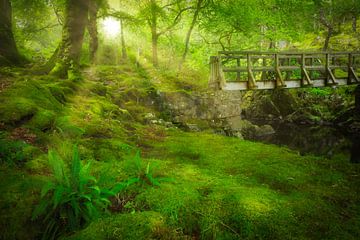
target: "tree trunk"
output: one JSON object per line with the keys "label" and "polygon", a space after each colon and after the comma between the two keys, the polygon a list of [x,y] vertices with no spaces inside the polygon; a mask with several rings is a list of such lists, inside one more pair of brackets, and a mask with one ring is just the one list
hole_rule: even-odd
{"label": "tree trunk", "polygon": [[0,65],[17,64],[21,63],[21,58],[18,52],[13,34],[12,29],[12,9],[11,5],[10,0],[0,0]]}
{"label": "tree trunk", "polygon": [[124,20],[120,19],[121,36],[121,40],[122,52],[122,59],[126,60],[127,58],[127,53],[126,49],[125,38],[123,30],[124,24],[123,26],[123,21]]}
{"label": "tree trunk", "polygon": [[333,33],[333,29],[332,27],[328,27],[328,29],[325,41],[323,48],[323,51],[327,51],[329,46],[330,38],[331,38]]}
{"label": "tree trunk", "polygon": [[158,36],[157,32],[156,25],[152,25],[151,27],[153,28],[151,29],[152,35],[152,56],[153,66],[157,67],[158,65]]}
{"label": "tree trunk", "polygon": [[183,53],[181,61],[179,65],[179,70],[181,70],[182,66],[184,63],[186,59],[187,53],[188,53],[190,40],[193,29],[195,27],[198,17],[201,7],[203,0],[198,0],[197,3],[196,10],[195,10],[191,24],[186,36],[185,45],[184,53]]}
{"label": "tree trunk", "polygon": [[96,53],[98,49],[98,40],[97,21],[97,15],[99,7],[97,3],[94,1],[90,0],[89,5],[89,13],[88,30],[90,38],[89,49],[90,53],[90,61],[93,65],[96,61]]}
{"label": "tree trunk", "polygon": [[80,58],[84,35],[84,31],[87,23],[88,15],[89,0],[67,0],[65,10],[65,16],[62,33],[62,41],[56,58],[55,65],[50,72],[51,74],[56,75],[64,78],[67,74],[70,79],[70,74],[67,70],[76,70],[79,64]]}
{"label": "tree trunk", "polygon": [[357,18],[356,14],[353,14],[352,19],[352,26],[353,32],[355,32],[356,34],[357,30]]}

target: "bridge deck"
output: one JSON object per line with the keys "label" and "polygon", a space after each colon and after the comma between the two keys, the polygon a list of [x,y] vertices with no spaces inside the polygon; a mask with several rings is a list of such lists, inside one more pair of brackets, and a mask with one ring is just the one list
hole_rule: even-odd
{"label": "bridge deck", "polygon": [[283,88],[315,87],[341,85],[346,85],[359,83],[359,77],[357,71],[360,67],[360,52],[266,52],[244,51],[221,51],[218,56],[212,56],[210,60],[211,68],[211,73],[209,83],[209,87],[214,89],[233,90],[268,89]]}

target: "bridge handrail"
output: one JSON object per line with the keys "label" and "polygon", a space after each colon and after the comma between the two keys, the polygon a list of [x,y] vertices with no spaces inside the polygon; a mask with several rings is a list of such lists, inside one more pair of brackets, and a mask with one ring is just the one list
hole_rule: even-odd
{"label": "bridge handrail", "polygon": [[[337,52],[333,51],[249,51],[219,51],[217,56],[212,56],[210,60],[211,72],[209,83],[210,88],[219,89],[226,85],[226,80],[224,76],[224,72],[233,72],[237,73],[237,81],[240,81],[241,72],[247,72],[247,81],[249,89],[257,88],[254,72],[275,72],[275,87],[286,87],[285,81],[282,72],[287,72],[286,81],[288,80],[288,72],[299,69],[301,72],[301,86],[310,86],[313,84],[311,71],[323,71],[325,75],[325,85],[334,85],[338,84],[335,74],[335,69],[347,70],[348,74],[347,81],[348,84],[359,83],[359,78],[356,73],[356,69],[360,67],[356,59],[360,59],[360,52],[341,51]],[[236,59],[236,66],[223,68],[223,64],[230,60],[221,60],[224,59]],[[339,57],[343,58],[346,57],[345,65],[335,61]],[[254,66],[260,58],[262,66]],[[241,67],[241,60],[246,60],[246,64]],[[270,67],[266,62],[270,59]],[[296,59],[296,64],[290,62]],[[313,63],[316,58],[318,63]],[[287,60],[287,66],[283,63]]]}

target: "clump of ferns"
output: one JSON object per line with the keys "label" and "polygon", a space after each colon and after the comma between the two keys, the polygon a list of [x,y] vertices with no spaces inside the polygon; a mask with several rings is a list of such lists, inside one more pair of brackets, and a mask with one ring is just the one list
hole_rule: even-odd
{"label": "clump of ferns", "polygon": [[110,190],[101,188],[98,186],[96,178],[90,174],[90,162],[84,165],[82,165],[79,155],[77,146],[74,146],[72,159],[69,169],[65,164],[63,160],[55,151],[49,150],[48,154],[49,164],[52,170],[53,178],[46,183],[42,189],[41,194],[41,200],[39,204],[34,210],[32,220],[40,219],[45,225],[42,239],[56,239],[66,232],[71,232],[82,228],[89,224],[92,220],[96,218],[103,212],[107,210],[111,203],[109,199],[117,194],[132,182],[118,183]]}

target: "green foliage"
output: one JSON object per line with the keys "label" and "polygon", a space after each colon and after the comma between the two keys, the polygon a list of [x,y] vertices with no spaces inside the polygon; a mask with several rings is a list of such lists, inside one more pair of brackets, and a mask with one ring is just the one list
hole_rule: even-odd
{"label": "green foliage", "polygon": [[[53,179],[48,181],[41,191],[41,202],[34,210],[32,219],[34,220],[40,217],[45,225],[42,239],[55,239],[65,232],[74,231],[88,224],[90,221],[99,216],[102,211],[106,210],[110,204],[109,197],[115,195],[115,193],[106,189],[102,189],[97,185],[97,181],[90,173],[90,163],[83,166],[79,156],[77,146],[74,147],[70,170],[66,167],[64,162],[55,151],[49,150],[48,156],[53,175]],[[119,191],[122,189],[115,189]]]}
{"label": "green foliage", "polygon": [[313,94],[320,97],[325,97],[331,95],[332,91],[328,88],[311,88],[309,91],[310,94]]}
{"label": "green foliage", "polygon": [[155,173],[157,167],[155,163],[148,162],[145,166],[143,160],[141,157],[140,151],[137,151],[131,162],[134,165],[129,167],[131,168],[132,166],[135,171],[136,177],[141,185],[160,186],[161,181],[162,182],[171,181],[173,180],[169,178],[157,177]]}

